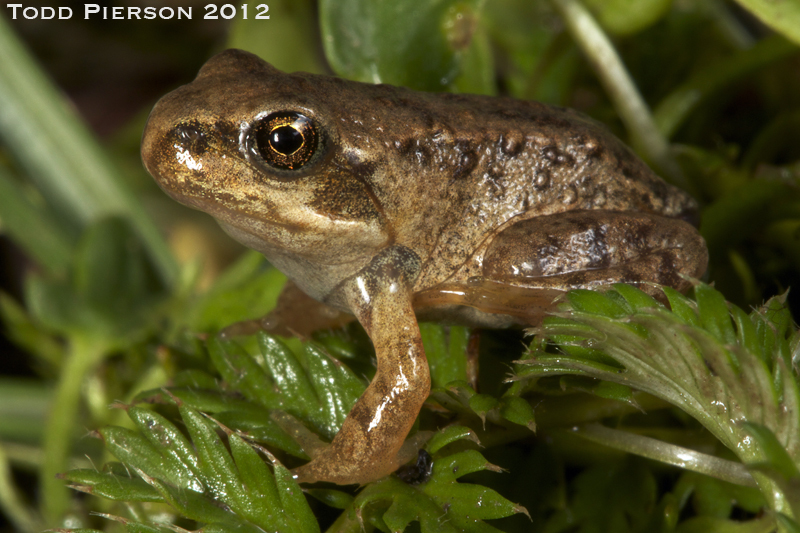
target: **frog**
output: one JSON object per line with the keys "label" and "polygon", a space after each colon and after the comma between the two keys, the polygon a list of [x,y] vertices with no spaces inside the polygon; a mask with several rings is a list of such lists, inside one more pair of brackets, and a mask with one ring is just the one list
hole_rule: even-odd
{"label": "frog", "polygon": [[386,476],[417,455],[421,432],[406,440],[431,388],[431,378],[420,334],[419,321],[430,320],[487,329],[535,325],[555,309],[566,292],[576,289],[603,289],[617,283],[632,284],[655,296],[662,285],[686,292],[708,266],[707,246],[695,226],[698,206],[688,194],[665,182],[604,126],[576,110],[506,97],[424,92],[382,84],[367,84],[319,74],[282,72],[251,53],[230,49],[209,59],[193,81],[162,97],[152,110],[143,133],[141,153],[145,167],[169,197],[212,215],[231,237],[262,254],[288,277],[285,293],[305,299],[319,309],[297,315],[319,325],[337,313],[356,317],[374,345],[377,363],[375,375],[331,442],[313,452],[311,460],[292,471],[301,483],[364,484]]}

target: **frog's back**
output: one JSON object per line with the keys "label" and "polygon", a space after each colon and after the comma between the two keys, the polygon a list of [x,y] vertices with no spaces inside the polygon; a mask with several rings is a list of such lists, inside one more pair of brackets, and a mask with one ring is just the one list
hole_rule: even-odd
{"label": "frog's back", "polygon": [[387,212],[397,212],[398,236],[413,235],[427,261],[420,283],[429,285],[445,279],[498,229],[514,221],[579,209],[601,209],[615,211],[641,211],[677,218],[692,219],[697,205],[688,195],[663,181],[602,125],[575,111],[530,101],[472,95],[431,94],[380,85],[371,87],[350,105],[354,106],[351,116],[364,125],[379,117],[380,131],[373,131],[374,139],[383,139],[381,161],[373,166]]}

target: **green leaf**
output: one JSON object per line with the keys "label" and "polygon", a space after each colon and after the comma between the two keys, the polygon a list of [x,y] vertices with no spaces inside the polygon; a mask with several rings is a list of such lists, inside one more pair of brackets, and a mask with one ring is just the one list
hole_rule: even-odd
{"label": "green leaf", "polygon": [[[700,284],[696,287],[698,320],[691,319],[693,306],[665,290],[680,316],[659,308],[641,308],[627,316],[618,316],[614,311],[603,316],[595,313],[595,309],[605,307],[602,302],[592,307],[574,307],[563,313],[570,321],[544,323],[539,331],[547,338],[577,344],[588,342],[624,366],[624,372],[611,372],[581,359],[562,355],[555,360],[539,348],[532,359],[524,363],[544,367],[552,366],[555,372],[591,376],[648,392],[679,407],[694,417],[747,464],[755,463],[767,454],[771,440],[754,439],[744,422],[761,424],[774,433],[776,440],[795,464],[800,463],[800,413],[797,409],[800,399],[796,370],[787,368],[781,349],[771,347],[786,344],[787,334],[774,328],[760,340],[761,348],[754,353],[748,350],[754,343],[750,327],[738,336],[731,315],[737,320],[745,320],[737,310],[731,311],[720,294],[707,285]],[[786,500],[777,495],[781,490],[766,480],[758,483],[774,510],[783,511]],[[629,327],[636,323],[648,333],[644,336]],[[605,306],[613,308],[611,296],[597,295],[610,301]],[[785,315],[779,312],[779,323],[783,324]],[[769,353],[768,364],[763,356]]]}
{"label": "green leaf", "polygon": [[365,390],[365,384],[360,380],[340,362],[334,359],[314,344],[308,343],[304,349],[307,372],[311,380],[311,385],[320,404],[322,409],[323,424],[327,431],[326,435],[331,438],[337,433],[356,401]]}
{"label": "green leaf", "polygon": [[[405,86],[420,90],[439,91],[446,89],[461,74],[459,57],[467,51],[473,40],[476,24],[479,24],[481,3],[476,0],[430,0],[406,3],[377,3],[366,0],[347,0],[343,1],[323,0],[320,4],[320,18],[323,43],[328,60],[336,73],[344,77],[360,81]],[[352,20],[359,20],[358,24],[352,24]]]}
{"label": "green leaf", "polygon": [[278,463],[274,464],[274,472],[276,484],[281,503],[290,522],[298,532],[309,533],[320,532],[319,526],[306,500],[302,490],[294,479],[290,471]]}
{"label": "green leaf", "polygon": [[110,453],[122,462],[150,477],[159,477],[178,487],[189,490],[199,492],[203,490],[202,482],[192,471],[188,465],[174,460],[174,452],[163,456],[160,450],[140,434],[127,428],[115,427],[108,427],[99,430]]}
{"label": "green leaf", "polygon": [[437,452],[447,445],[462,439],[467,439],[477,444],[480,444],[478,437],[473,430],[465,426],[451,425],[435,433],[433,437],[427,442],[426,449],[432,454]]}
{"label": "green leaf", "polygon": [[89,227],[79,242],[72,261],[69,279],[57,278],[47,279],[35,276],[27,278],[26,299],[32,316],[47,327],[61,334],[90,336],[112,346],[120,345],[124,346],[145,335],[154,326],[159,314],[156,307],[167,297],[167,289],[155,275],[155,271],[138,237],[124,220],[118,218],[102,219]]}
{"label": "green leaf", "polygon": [[210,357],[215,366],[227,383],[229,388],[240,392],[249,399],[267,408],[281,408],[282,400],[280,396],[274,389],[272,379],[247,351],[234,341],[217,336],[209,340],[207,345]]}
{"label": "green leaf", "polygon": [[232,458],[216,431],[216,425],[200,413],[190,408],[180,406],[180,413],[195,446],[197,451],[197,471],[202,477],[205,486],[210,489],[217,499],[226,503],[232,507],[234,511],[240,512],[247,504],[248,497],[238,471]]}
{"label": "green leaf", "polygon": [[201,297],[189,309],[184,319],[187,326],[194,331],[217,331],[236,322],[248,320],[264,315],[275,307],[278,297],[287,277],[276,269],[269,267],[262,255],[256,252],[246,252],[234,265],[227,269]]}
{"label": "green leaf", "polygon": [[[767,466],[772,468],[774,472],[783,477],[787,480],[794,479],[800,482],[800,471],[795,461],[791,458],[782,444],[770,429],[760,424],[750,423],[744,423],[742,428],[746,431],[755,439],[758,447],[764,455],[763,462],[759,462],[758,466]],[[754,462],[750,466],[756,466]]]}
{"label": "green leaf", "polygon": [[733,345],[736,341],[736,337],[735,333],[725,300],[721,293],[713,289],[709,285],[700,284],[695,287],[695,296],[702,327],[712,335],[714,336],[716,340],[725,345]]}
{"label": "green leaf", "polygon": [[131,405],[128,409],[128,415],[143,435],[164,458],[164,464],[170,466],[175,476],[166,479],[175,480],[178,486],[189,488],[199,492],[203,489],[197,478],[199,473],[198,459],[194,449],[186,437],[169,421],[155,412]]}
{"label": "green leaf", "polygon": [[595,11],[601,25],[611,33],[618,35],[625,35],[637,33],[653,24],[665,15],[671,6],[673,0],[612,0],[608,1],[590,0],[585,3],[591,10]]}
{"label": "green leaf", "polygon": [[800,3],[793,1],[774,2],[767,0],[737,0],[744,8],[750,11],[758,17],[764,23],[793,41],[795,44],[800,45]]}
{"label": "green leaf", "polygon": [[534,432],[536,427],[535,420],[534,411],[531,405],[525,400],[517,396],[506,396],[501,399],[499,410],[501,416],[507,420],[526,427]]}
{"label": "green leaf", "polygon": [[298,359],[289,349],[275,338],[262,332],[258,337],[261,350],[265,365],[282,395],[286,410],[292,414],[301,418],[312,421],[318,427],[324,428],[329,431],[333,430],[325,419],[318,399],[308,375]]}
{"label": "green leaf", "polygon": [[470,450],[434,460],[433,469],[430,479],[421,485],[413,487],[402,482],[394,476],[385,478],[366,487],[354,500],[354,509],[367,519],[380,518],[391,531],[402,531],[413,521],[419,521],[423,533],[432,533],[441,531],[494,532],[498,530],[486,524],[483,520],[505,517],[521,512],[526,513],[525,509],[507,500],[494,490],[478,485],[457,482],[458,478],[473,472],[498,469],[486,461],[480,453]]}
{"label": "green leaf", "polygon": [[490,465],[478,451],[468,450],[435,461],[431,478],[424,486],[423,490],[428,494],[441,506],[446,509],[454,524],[463,528],[476,520],[494,519],[510,516],[517,513],[526,512],[524,508],[507,500],[494,490],[477,485],[456,482],[456,480],[464,475],[489,469],[497,471],[497,467]]}
{"label": "green leaf", "polygon": [[250,440],[262,443],[284,451],[299,458],[308,459],[308,457],[294,439],[281,428],[271,417],[268,411],[264,410],[254,411],[250,409],[238,409],[218,413],[214,416],[215,420],[246,435]]}
{"label": "green leaf", "polygon": [[420,330],[426,355],[429,363],[433,387],[442,387],[451,382],[458,380],[467,381],[467,356],[466,351],[470,333],[468,328],[455,326],[449,327],[431,323],[420,323]]}
{"label": "green leaf", "polygon": [[314,4],[308,0],[294,0],[290,2],[274,2],[268,5],[269,10],[264,14],[270,17],[268,21],[264,19],[256,19],[257,15],[263,12],[263,2],[257,1],[247,2],[248,10],[248,17],[235,17],[231,25],[227,46],[246,50],[258,55],[279,69],[286,72],[303,71],[315,73],[323,73],[325,69],[321,63],[318,53],[320,40],[315,13]]}
{"label": "green leaf", "polygon": [[60,477],[70,483],[71,488],[94,495],[117,501],[164,502],[163,498],[156,490],[139,478],[117,475],[110,472],[100,472],[90,469],[71,470]]}
{"label": "green leaf", "polygon": [[257,525],[266,530],[273,528],[280,530],[288,530],[287,518],[280,504],[280,498],[274,476],[263,460],[249,444],[235,434],[230,434],[229,439],[230,450],[238,471],[241,476],[242,488],[247,495],[248,504],[239,510]]}

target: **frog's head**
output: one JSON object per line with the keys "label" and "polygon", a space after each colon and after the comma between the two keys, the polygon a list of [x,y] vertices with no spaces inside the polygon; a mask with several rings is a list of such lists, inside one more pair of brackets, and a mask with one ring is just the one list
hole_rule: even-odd
{"label": "frog's head", "polygon": [[304,74],[285,74],[249,53],[229,49],[208,61],[194,81],[161,98],[152,111],[143,134],[142,153],[144,164],[163,190],[179,202],[213,215],[233,237],[273,258],[287,257],[312,263],[360,263],[389,241],[382,212],[365,174],[369,169],[346,149],[336,125],[336,98],[332,79]]}

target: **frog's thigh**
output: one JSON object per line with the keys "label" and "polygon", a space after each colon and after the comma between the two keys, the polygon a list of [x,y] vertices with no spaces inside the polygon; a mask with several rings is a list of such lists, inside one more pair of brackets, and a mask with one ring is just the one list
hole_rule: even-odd
{"label": "frog's thigh", "polygon": [[485,279],[542,289],[553,288],[590,288],[602,284],[622,282],[629,283],[654,282],[684,291],[691,285],[678,274],[699,278],[707,267],[707,251],[703,240],[695,228],[684,221],[647,213],[594,210],[578,210],[570,212],[530,219],[511,226],[494,239],[484,256],[483,271]]}

